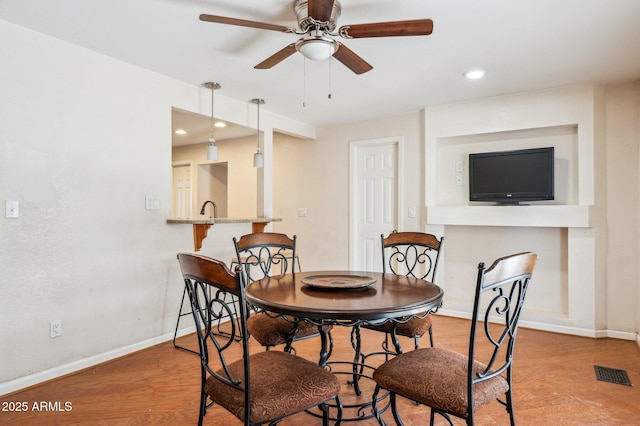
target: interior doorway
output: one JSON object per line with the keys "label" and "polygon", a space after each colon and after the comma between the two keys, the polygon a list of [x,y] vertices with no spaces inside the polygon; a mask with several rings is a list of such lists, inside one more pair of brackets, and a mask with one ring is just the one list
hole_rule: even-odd
{"label": "interior doorway", "polygon": [[402,185],[401,174],[402,141],[399,137],[350,142],[350,205],[349,266],[351,270],[382,271],[380,240],[380,234],[386,235],[401,226],[400,221],[402,217],[399,211],[401,205]]}
{"label": "interior doorway", "polygon": [[192,211],[192,189],[191,168],[191,164],[174,164],[172,170],[172,187],[173,185],[172,216],[175,219],[191,219]]}

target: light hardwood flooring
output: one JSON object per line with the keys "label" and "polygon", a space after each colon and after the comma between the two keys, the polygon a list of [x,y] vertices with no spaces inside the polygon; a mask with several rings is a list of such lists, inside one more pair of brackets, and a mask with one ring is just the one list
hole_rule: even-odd
{"label": "light hardwood flooring", "polygon": [[[199,360],[195,355],[175,348],[168,342],[122,358],[1,398],[0,425],[196,425],[198,416]],[[640,351],[635,342],[610,339],[594,339],[563,335],[521,328],[516,346],[514,384],[516,418],[519,425],[640,425]],[[469,321],[434,315],[435,345],[464,352],[468,343]],[[596,381],[593,365],[626,370],[633,387]],[[500,404],[493,403],[478,412],[476,425],[508,425],[508,416]],[[406,426],[428,424],[428,409],[403,400],[402,412]],[[333,332],[336,347],[332,359],[349,359],[352,355],[348,328],[336,327]],[[236,418],[219,407],[209,409],[204,424],[231,426],[241,424]],[[320,424],[319,420],[304,412],[283,420],[281,426],[310,426]],[[319,341],[314,338],[296,344],[297,354],[316,361]],[[363,330],[364,350],[373,350],[381,342],[381,334]],[[196,348],[195,335],[180,338],[181,345]],[[345,377],[343,392],[345,401],[352,392]],[[27,403],[26,412],[10,411],[19,403]],[[371,419],[347,425],[377,425],[376,421]],[[60,409],[55,411],[36,411],[33,406],[40,407],[46,408]],[[383,416],[389,424],[395,424],[387,411]],[[410,341],[405,340],[404,347],[410,348]],[[442,426],[445,422],[439,418],[437,424]],[[365,393],[372,389],[365,384]],[[264,350],[256,345],[252,350]],[[455,424],[465,424],[458,418]]]}

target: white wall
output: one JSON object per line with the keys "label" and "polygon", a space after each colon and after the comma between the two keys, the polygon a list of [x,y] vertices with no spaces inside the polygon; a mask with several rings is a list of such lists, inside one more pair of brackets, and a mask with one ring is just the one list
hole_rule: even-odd
{"label": "white wall", "polygon": [[[197,91],[181,83],[14,26],[0,21],[0,57],[4,58],[0,72],[0,171],[0,199],[20,201],[20,218],[1,219],[0,280],[1,339],[0,383],[148,340],[170,331],[176,301],[182,291],[175,256],[178,251],[191,249],[191,236],[164,224],[170,212],[170,117],[172,104],[197,106]],[[158,194],[162,203],[160,211],[146,211],[144,207],[145,194]],[[63,336],[49,339],[50,320],[62,320]]]}
{"label": "white wall", "polygon": [[[183,287],[175,255],[181,251],[193,251],[192,226],[166,224],[171,212],[171,107],[209,115],[208,90],[186,84],[7,23],[0,19],[0,200],[20,201],[20,218],[12,219],[0,218],[0,342],[0,395],[161,341],[172,336]],[[233,252],[231,237],[250,232],[250,224],[213,226],[201,252],[229,260]],[[255,115],[247,103],[219,96],[216,105],[220,118],[247,126],[254,125]],[[266,109],[260,119],[266,126],[282,128],[291,134],[313,136],[316,129],[270,114]],[[160,196],[160,211],[145,211],[145,197],[148,193]],[[49,338],[50,320],[62,320],[62,337]]]}
{"label": "white wall", "polygon": [[[283,217],[283,222],[273,224],[275,231],[298,235],[298,245],[304,270],[348,269],[349,265],[349,142],[354,141],[399,136],[403,137],[405,152],[403,168],[404,189],[402,210],[404,217],[404,230],[417,231],[422,230],[423,222],[420,206],[424,205],[422,154],[423,150],[420,114],[415,113],[376,120],[318,128],[316,140],[299,140],[278,134],[274,144],[274,217]],[[419,213],[416,218],[406,218],[408,206],[416,206]],[[297,217],[298,207],[308,208],[308,217]]]}
{"label": "white wall", "polygon": [[639,204],[640,175],[639,171],[640,155],[640,82],[607,86],[606,95],[606,155],[607,172],[606,181],[606,200],[608,208],[607,243],[607,294],[606,298],[607,326],[610,330],[619,330],[640,331],[640,290],[638,269],[640,264],[638,245],[640,212]]}

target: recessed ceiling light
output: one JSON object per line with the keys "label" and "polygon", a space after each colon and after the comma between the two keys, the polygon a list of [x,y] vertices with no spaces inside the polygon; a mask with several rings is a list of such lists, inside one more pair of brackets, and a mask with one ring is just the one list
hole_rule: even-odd
{"label": "recessed ceiling light", "polygon": [[215,123],[214,126],[219,128],[223,128],[227,126],[225,122],[219,121]]}
{"label": "recessed ceiling light", "polygon": [[482,69],[473,69],[467,71],[463,74],[465,78],[474,80],[477,79],[483,78],[486,74],[486,70]]}
{"label": "recessed ceiling light", "polygon": [[183,135],[187,134],[187,132],[185,130],[181,129],[177,129],[175,132],[176,134]]}

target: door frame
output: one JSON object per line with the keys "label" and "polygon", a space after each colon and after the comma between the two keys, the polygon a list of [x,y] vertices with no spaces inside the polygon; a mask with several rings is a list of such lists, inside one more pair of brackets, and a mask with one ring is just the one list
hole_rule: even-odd
{"label": "door frame", "polygon": [[191,188],[189,197],[191,201],[189,201],[191,212],[192,218],[196,209],[196,201],[194,195],[197,188],[193,188],[197,179],[197,170],[194,171],[194,163],[189,160],[183,160],[181,161],[173,161],[171,167],[172,167],[171,184],[171,217],[175,219],[175,213],[174,209],[175,201],[174,172],[174,168],[179,167],[189,166],[190,170]]}
{"label": "door frame", "polygon": [[396,229],[403,230],[404,183],[404,141],[402,136],[393,136],[381,138],[352,141],[349,142],[349,268],[352,269],[357,266],[352,263],[356,256],[355,252],[356,248],[358,208],[359,194],[357,192],[358,184],[357,180],[359,167],[358,161],[358,150],[367,147],[389,145],[395,145],[397,154],[395,167],[396,169],[396,197],[397,201],[396,210]]}

